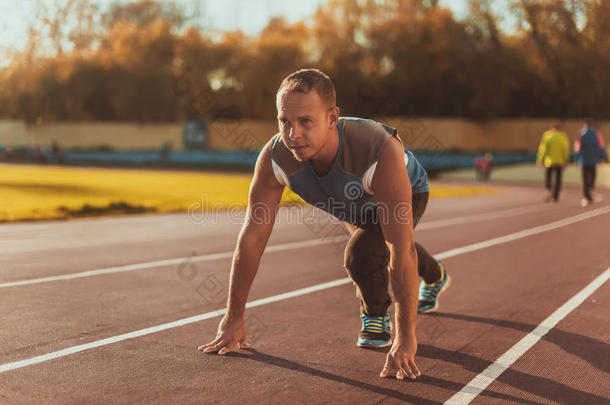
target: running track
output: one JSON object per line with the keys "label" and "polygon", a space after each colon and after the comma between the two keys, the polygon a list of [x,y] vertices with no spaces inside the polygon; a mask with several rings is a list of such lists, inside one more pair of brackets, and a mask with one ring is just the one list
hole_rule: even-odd
{"label": "running track", "polygon": [[438,313],[418,317],[418,363],[424,375],[414,382],[378,378],[386,351],[362,350],[354,346],[360,323],[356,298],[342,268],[343,229],[319,215],[314,225],[295,220],[305,213],[299,208],[283,209],[249,298],[252,307],[247,312],[247,328],[256,349],[223,356],[201,354],[195,347],[213,339],[226,295],[230,256],[239,227],[239,216],[189,217],[185,214],[140,216],[24,224],[0,225],[0,403],[384,403],[442,403],[601,404],[610,402],[610,291],[607,281],[610,264],[610,193],[605,189],[605,201],[583,210],[578,205],[580,190],[567,188],[559,204],[540,203],[541,191],[538,187],[497,186],[499,194],[431,200],[415,238],[444,260],[454,283],[442,297]]}

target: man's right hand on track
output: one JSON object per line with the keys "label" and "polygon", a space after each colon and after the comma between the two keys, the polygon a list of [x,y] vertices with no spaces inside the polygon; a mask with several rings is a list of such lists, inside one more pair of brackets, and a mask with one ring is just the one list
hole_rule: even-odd
{"label": "man's right hand on track", "polygon": [[221,355],[227,354],[234,350],[236,345],[241,349],[252,347],[246,340],[246,336],[243,316],[239,316],[233,317],[228,314],[225,314],[219,325],[217,334],[215,339],[209,343],[203,345],[198,348],[199,351],[203,351],[205,353],[213,353],[217,352]]}

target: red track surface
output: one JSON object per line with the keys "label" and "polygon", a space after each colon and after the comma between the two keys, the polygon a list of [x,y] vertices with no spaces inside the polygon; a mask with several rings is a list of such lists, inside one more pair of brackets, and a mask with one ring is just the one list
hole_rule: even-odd
{"label": "red track surface", "polygon": [[[445,263],[453,279],[452,287],[441,297],[440,311],[418,318],[418,364],[424,375],[414,382],[378,378],[387,350],[364,350],[354,347],[360,323],[353,287],[348,284],[252,308],[246,313],[255,350],[222,356],[201,354],[196,347],[214,338],[218,317],[0,373],[0,403],[166,403],[170,402],[209,403],[443,403],[569,299],[610,266],[608,238],[610,214],[603,214],[574,224],[446,259]],[[13,287],[0,288],[0,365],[219,309],[224,302],[230,259],[192,263],[194,267],[167,265],[126,272]],[[221,217],[218,224],[194,224],[184,215],[163,215],[0,226],[0,283],[187,256],[232,251],[239,226]],[[473,403],[522,403],[526,404],[571,403],[601,404],[610,402],[610,290],[605,283],[476,398]],[[580,189],[566,189],[563,201],[543,205],[539,188],[509,186],[496,195],[432,200],[415,237],[434,254],[567,218],[609,205],[610,193],[605,191],[605,201],[585,210],[578,206]],[[342,267],[342,244],[332,243],[265,254],[250,297],[250,301],[346,277]],[[277,226],[268,246],[339,235],[343,232],[337,225],[310,226],[283,222]],[[440,220],[519,208],[528,207],[533,210],[498,219],[470,220],[463,224],[425,229],[425,224]]]}

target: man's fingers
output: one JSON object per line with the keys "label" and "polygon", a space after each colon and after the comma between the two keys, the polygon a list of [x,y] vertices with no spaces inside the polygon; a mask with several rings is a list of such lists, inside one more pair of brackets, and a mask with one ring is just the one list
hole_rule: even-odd
{"label": "man's fingers", "polygon": [[398,368],[398,370],[396,373],[396,377],[398,380],[402,380],[405,378],[415,379],[416,378],[416,374],[405,364],[404,366]]}
{"label": "man's fingers", "polygon": [[231,342],[233,343],[228,344],[221,349],[218,353],[220,355],[224,355],[229,353],[232,352],[235,345],[235,343]]}
{"label": "man's fingers", "polygon": [[238,342],[238,347],[241,349],[251,348],[252,347],[250,343],[245,340],[245,337]]}
{"label": "man's fingers", "polygon": [[417,366],[414,360],[411,360],[410,363],[411,370],[413,371],[417,378],[418,377],[422,375],[422,374],[418,367]]}
{"label": "man's fingers", "polygon": [[391,368],[389,367],[384,367],[380,374],[380,377],[384,378],[389,376],[390,374]]}
{"label": "man's fingers", "polygon": [[384,366],[380,374],[380,377],[384,378],[389,376],[392,369],[393,362],[390,356],[389,355],[386,357],[386,361]]}
{"label": "man's fingers", "polygon": [[397,370],[396,374],[396,378],[399,380],[403,380],[403,379],[408,377],[412,379],[416,377],[415,376],[408,365],[406,361],[403,362],[402,360],[398,359],[395,362],[395,369]]}
{"label": "man's fingers", "polygon": [[218,343],[217,345],[211,346],[204,349],[203,350],[204,353],[213,353],[219,350],[220,349],[220,345]]}
{"label": "man's fingers", "polygon": [[[403,362],[398,360],[394,361],[392,359],[388,358],[384,367],[381,373],[380,372],[380,377],[384,378],[393,375],[399,380],[402,380],[406,378],[414,379],[421,375],[420,371],[413,360]],[[396,371],[394,374],[394,370]]]}
{"label": "man's fingers", "polygon": [[200,351],[202,351],[207,348],[216,345],[220,340],[220,338],[217,338],[213,340],[213,341],[203,345],[199,346],[198,349]]}
{"label": "man's fingers", "polygon": [[401,369],[403,372],[403,374],[406,378],[407,376],[412,379],[413,379],[417,378],[415,374],[407,364],[404,364],[402,368]]}
{"label": "man's fingers", "polygon": [[230,342],[224,341],[226,340],[221,340],[221,341],[214,345],[208,347],[203,350],[204,353],[212,353],[216,352],[221,349],[229,343]]}
{"label": "man's fingers", "polygon": [[252,347],[250,343],[246,342],[245,337],[239,341],[223,339],[219,337],[213,341],[207,344],[198,347],[198,351],[202,351],[205,353],[212,353],[217,352],[222,355],[229,353],[234,350],[236,345],[241,349],[248,348]]}

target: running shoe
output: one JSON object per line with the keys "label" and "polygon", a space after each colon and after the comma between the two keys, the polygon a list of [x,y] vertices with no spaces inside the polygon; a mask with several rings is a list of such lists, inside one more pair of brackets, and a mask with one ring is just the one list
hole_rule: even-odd
{"label": "running shoe", "polygon": [[358,347],[378,348],[383,347],[387,347],[391,345],[391,338],[390,317],[389,313],[384,316],[371,316],[373,315],[360,314],[362,322],[362,328],[359,334],[357,344]]}
{"label": "running shoe", "polygon": [[424,313],[433,312],[437,310],[438,306],[438,297],[440,293],[444,291],[449,287],[451,279],[448,274],[447,274],[443,264],[439,262],[439,266],[441,271],[442,276],[440,280],[432,284],[428,284],[421,280],[419,290],[419,294],[418,313]]}

